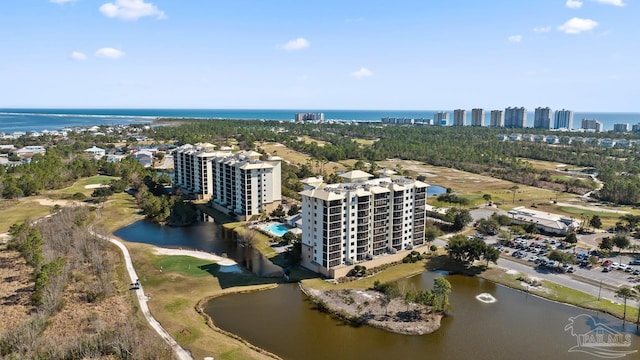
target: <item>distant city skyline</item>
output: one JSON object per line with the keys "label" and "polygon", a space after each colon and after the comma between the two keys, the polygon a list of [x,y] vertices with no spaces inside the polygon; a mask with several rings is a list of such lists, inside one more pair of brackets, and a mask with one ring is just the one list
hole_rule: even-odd
{"label": "distant city skyline", "polygon": [[[475,108],[498,109],[512,103],[532,109],[541,104],[554,108],[570,108],[575,111],[640,112],[636,96],[640,81],[638,40],[640,33],[638,2],[629,0],[592,0],[574,1],[550,0],[437,2],[412,0],[295,2],[246,0],[228,1],[108,0],[29,0],[5,2],[0,17],[0,32],[6,34],[0,53],[0,108],[186,108],[215,109],[435,109]],[[304,26],[310,18],[315,26]]]}

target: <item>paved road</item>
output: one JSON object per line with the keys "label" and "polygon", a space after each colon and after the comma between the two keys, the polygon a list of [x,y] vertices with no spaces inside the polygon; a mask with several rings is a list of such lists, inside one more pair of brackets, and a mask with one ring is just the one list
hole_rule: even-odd
{"label": "paved road", "polygon": [[[148,299],[143,290],[141,285],[136,291],[140,307],[148,323],[171,347],[179,360],[192,360],[194,359],[189,352],[180,346],[153,316],[150,312],[147,303]],[[88,230],[96,237],[109,241],[118,247],[122,252],[124,256],[126,267],[132,283],[136,282],[139,278],[133,266],[129,251],[122,242],[118,241],[117,239],[95,233],[92,229]]]}

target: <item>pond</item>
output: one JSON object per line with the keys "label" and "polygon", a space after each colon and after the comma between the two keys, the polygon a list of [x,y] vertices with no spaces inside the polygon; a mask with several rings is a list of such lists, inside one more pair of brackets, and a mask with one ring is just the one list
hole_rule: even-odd
{"label": "pond", "polygon": [[427,196],[434,196],[446,193],[446,188],[441,186],[435,185],[429,185],[427,188]]}
{"label": "pond", "polygon": [[234,240],[224,238],[222,228],[209,217],[205,217],[205,221],[197,222],[190,226],[178,227],[162,226],[146,220],[140,220],[113,233],[125,241],[150,244],[161,247],[190,249],[199,250],[230,258],[247,269],[261,276],[281,276],[282,270],[267,259],[256,249],[248,245],[239,244]]}
{"label": "pond", "polygon": [[[452,306],[451,316],[444,318],[440,330],[428,335],[412,336],[395,334],[366,326],[356,328],[345,324],[327,314],[317,311],[295,284],[280,285],[277,289],[246,294],[235,294],[215,299],[207,304],[206,310],[218,327],[241,336],[254,344],[287,359],[407,359],[573,359],[598,358],[578,352],[569,352],[577,343],[575,335],[584,334],[599,326],[606,327],[631,337],[631,345],[615,350],[630,351],[640,349],[640,338],[635,333],[635,325],[628,324],[623,330],[620,320],[604,314],[555,303],[478,278],[456,275],[447,277],[453,289],[450,299]],[[417,286],[430,289],[437,273],[427,272],[400,282],[400,286]],[[475,297],[481,294],[495,298],[495,302],[480,301]],[[568,327],[571,317],[577,317],[573,326]],[[636,353],[627,358],[636,358]]]}

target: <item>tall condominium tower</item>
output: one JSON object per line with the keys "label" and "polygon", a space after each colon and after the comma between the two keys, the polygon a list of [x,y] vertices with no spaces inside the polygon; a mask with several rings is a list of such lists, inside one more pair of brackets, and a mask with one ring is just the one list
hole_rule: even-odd
{"label": "tall condominium tower", "polygon": [[256,152],[242,152],[234,154],[228,151],[214,151],[212,144],[198,144],[194,145],[186,144],[176,149],[174,153],[175,170],[174,175],[174,186],[179,188],[186,194],[190,194],[199,199],[211,200],[213,206],[226,211],[232,211],[243,219],[259,214],[263,211],[273,211],[281,202],[281,158],[273,157],[266,161],[259,160],[260,154]]}
{"label": "tall condominium tower", "polygon": [[504,112],[501,110],[492,110],[490,114],[490,127],[504,127],[504,119],[505,121]]}
{"label": "tall condominium tower", "polygon": [[534,115],[534,128],[550,129],[552,122],[551,122],[553,111],[548,107],[536,107]]}
{"label": "tall condominium tower", "polygon": [[582,129],[587,130],[591,130],[596,132],[600,132],[603,130],[603,126],[602,122],[599,121],[594,119],[582,119],[581,126]]}
{"label": "tall condominium tower", "polygon": [[485,113],[484,109],[480,108],[473,108],[471,114],[471,126],[482,126],[484,125]]}
{"label": "tall condominium tower", "polygon": [[449,122],[449,113],[447,112],[438,112],[434,114],[434,120],[433,125],[438,126],[447,126]]}
{"label": "tall condominium tower", "polygon": [[554,128],[559,129],[566,129],[571,130],[573,126],[573,118],[574,116],[573,111],[563,109],[555,112],[554,121]]}
{"label": "tall condominium tower", "polygon": [[426,190],[428,185],[422,182],[402,177],[384,177],[372,179],[373,175],[358,170],[354,170],[341,175],[347,182],[339,184],[324,184],[320,178],[313,181],[303,181],[306,185],[304,191],[300,192],[302,199],[302,266],[330,277],[338,277],[352,265],[427,244],[425,240]]}
{"label": "tall condominium tower", "polygon": [[467,114],[466,110],[462,109],[458,109],[454,110],[454,115],[453,126],[465,126],[466,124],[466,120]]}
{"label": "tall condominium tower", "polygon": [[508,128],[522,128],[526,127],[527,115],[527,109],[523,107],[509,107],[505,109],[504,126]]}

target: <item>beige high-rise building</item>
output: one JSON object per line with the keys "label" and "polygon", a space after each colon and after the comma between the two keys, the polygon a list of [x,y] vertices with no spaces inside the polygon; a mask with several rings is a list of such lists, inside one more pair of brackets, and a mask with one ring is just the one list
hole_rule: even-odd
{"label": "beige high-rise building", "polygon": [[366,261],[381,258],[402,251],[425,245],[426,190],[428,185],[422,182],[402,177],[383,177],[372,180],[372,175],[355,169],[342,175],[346,182],[339,184],[323,184],[320,178],[305,182],[305,190],[300,193],[302,197],[302,265],[311,270],[333,278],[336,270]]}
{"label": "beige high-rise building", "polygon": [[492,110],[490,114],[490,127],[504,127],[504,112],[501,110]]}
{"label": "beige high-rise building", "polygon": [[485,114],[485,110],[481,108],[473,108],[471,114],[471,126],[484,126]]}
{"label": "beige high-rise building", "polygon": [[466,120],[467,114],[466,110],[462,109],[458,109],[454,110],[454,115],[453,126],[465,126],[466,124]]}

